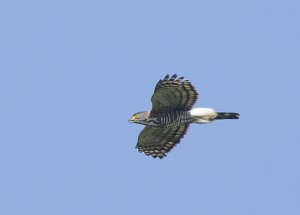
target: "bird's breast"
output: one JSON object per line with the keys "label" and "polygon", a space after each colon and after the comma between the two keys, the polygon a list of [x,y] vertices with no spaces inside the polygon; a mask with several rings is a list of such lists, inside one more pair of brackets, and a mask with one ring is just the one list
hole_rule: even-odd
{"label": "bird's breast", "polygon": [[160,122],[160,126],[168,127],[173,126],[179,126],[184,124],[191,123],[193,120],[189,112],[190,111],[175,111],[171,110],[173,111],[168,111],[157,113],[157,117],[159,124]]}

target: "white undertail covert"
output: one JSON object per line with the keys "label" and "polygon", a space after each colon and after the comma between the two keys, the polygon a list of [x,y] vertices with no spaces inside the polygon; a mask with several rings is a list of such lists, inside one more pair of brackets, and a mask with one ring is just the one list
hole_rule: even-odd
{"label": "white undertail covert", "polygon": [[211,122],[217,117],[217,113],[214,109],[210,108],[193,108],[190,112],[192,118],[196,119],[194,123],[203,124]]}

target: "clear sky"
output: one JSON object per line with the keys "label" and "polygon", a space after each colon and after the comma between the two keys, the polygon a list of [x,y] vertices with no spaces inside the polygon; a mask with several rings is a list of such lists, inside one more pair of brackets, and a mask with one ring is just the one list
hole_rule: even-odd
{"label": "clear sky", "polygon": [[[69,0],[13,0],[0,3],[0,214],[11,215],[78,215],[157,214],[252,215],[279,214],[300,215],[300,140],[299,136],[300,104],[300,26],[299,1],[280,0],[224,1],[139,1],[89,0],[85,1]],[[163,160],[153,159],[137,152],[135,148],[137,137],[143,126],[128,123],[128,118],[135,112],[151,109],[150,97],[158,80],[173,72],[192,81],[200,95],[196,107],[212,107],[219,111],[235,111],[241,114],[240,120],[219,121],[206,125],[192,125],[181,143]]]}

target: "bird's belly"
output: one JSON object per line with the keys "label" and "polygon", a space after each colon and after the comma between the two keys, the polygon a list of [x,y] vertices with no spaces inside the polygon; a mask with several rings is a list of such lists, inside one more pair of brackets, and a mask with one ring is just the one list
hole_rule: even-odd
{"label": "bird's belly", "polygon": [[159,114],[159,119],[161,126],[168,127],[184,125],[189,123],[193,122],[193,120],[189,112],[187,111],[167,111],[169,112],[164,112]]}

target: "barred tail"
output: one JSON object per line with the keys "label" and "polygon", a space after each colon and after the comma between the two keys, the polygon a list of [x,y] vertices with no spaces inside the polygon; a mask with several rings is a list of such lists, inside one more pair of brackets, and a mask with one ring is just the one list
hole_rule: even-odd
{"label": "barred tail", "polygon": [[217,115],[215,119],[239,119],[239,115],[240,117],[239,113],[222,112],[217,112]]}

